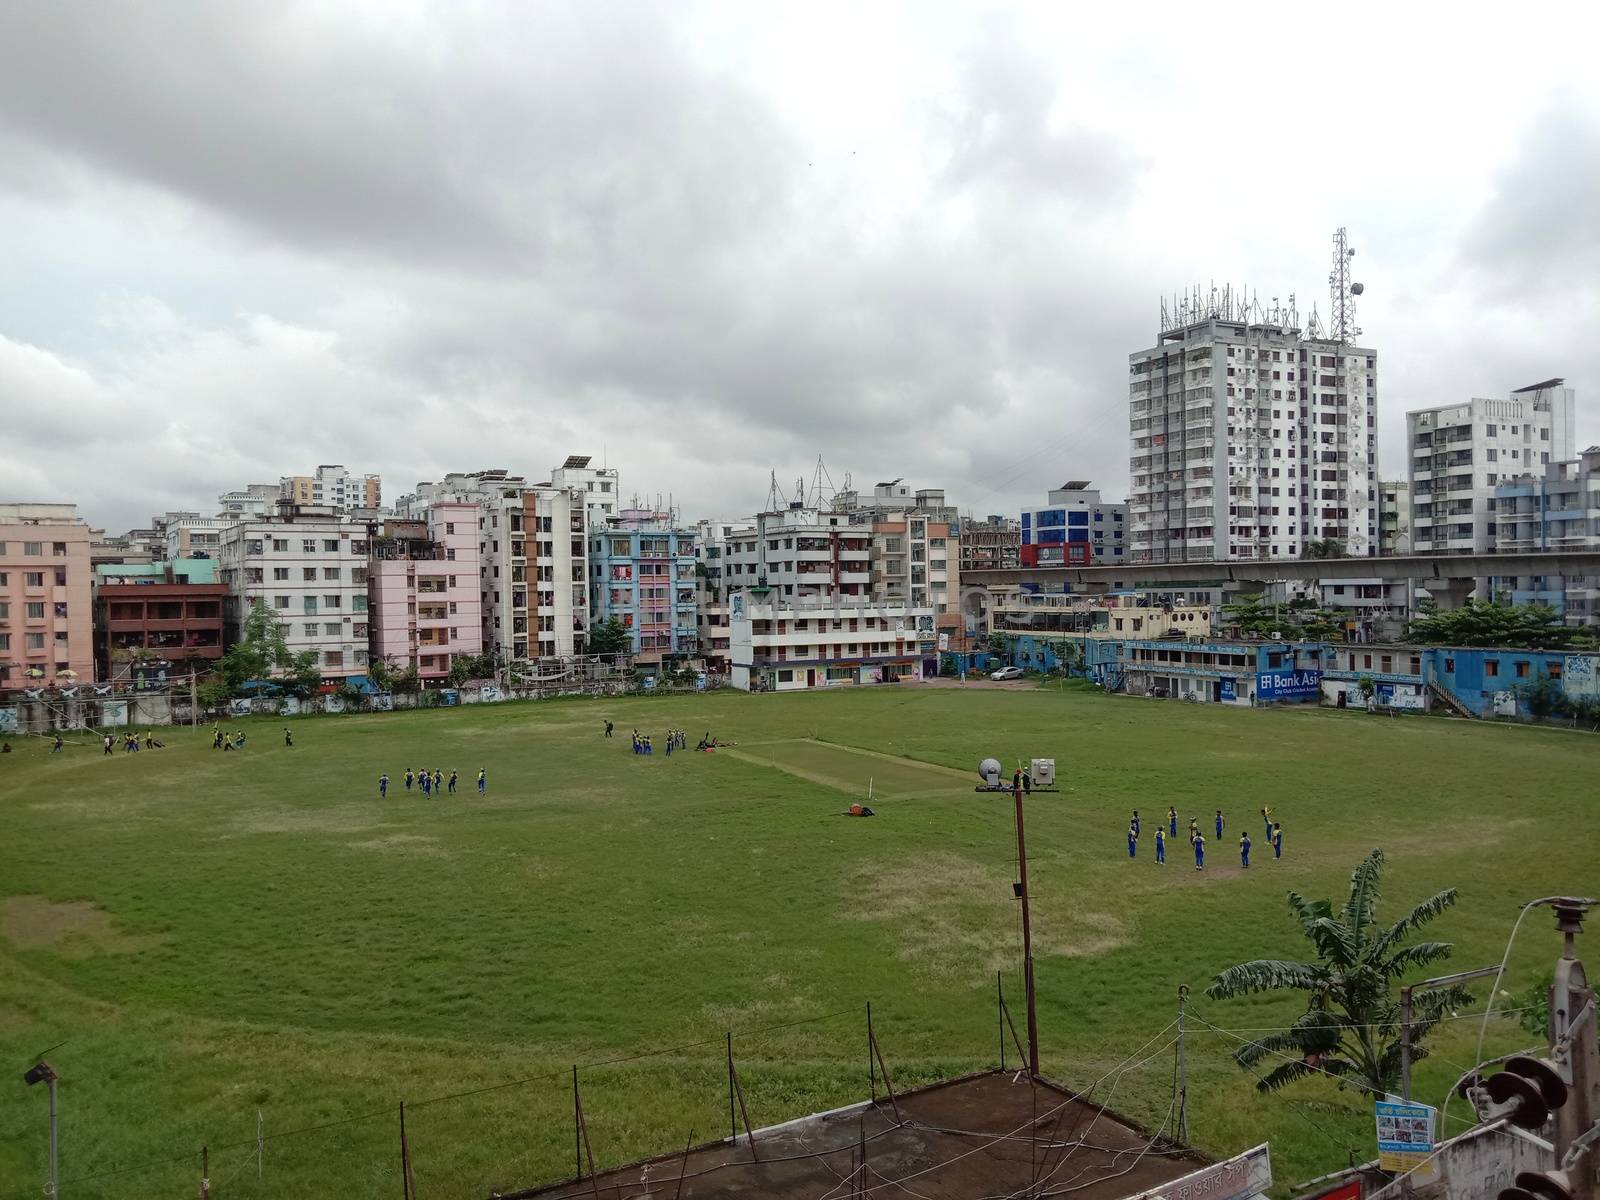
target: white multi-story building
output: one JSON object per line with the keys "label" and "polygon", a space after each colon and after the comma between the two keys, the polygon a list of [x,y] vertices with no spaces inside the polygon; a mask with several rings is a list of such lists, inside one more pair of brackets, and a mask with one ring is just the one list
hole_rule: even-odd
{"label": "white multi-story building", "polygon": [[591,466],[592,456],[571,455],[558,467],[551,471],[550,486],[564,488],[584,494],[590,526],[600,527],[620,513],[620,472],[615,468]]}
{"label": "white multi-story building", "polygon": [[509,663],[539,658],[565,657],[585,652],[590,621],[587,574],[587,491],[531,483],[500,468],[467,473],[452,473],[439,483],[419,482],[416,492],[395,502],[397,515],[419,520],[430,503],[440,500],[470,502],[479,505],[480,587],[484,649]]}
{"label": "white multi-story building", "polygon": [[1379,552],[1381,556],[1402,556],[1412,554],[1411,525],[1411,491],[1409,481],[1382,481],[1380,486]]}
{"label": "white multi-story building", "polygon": [[257,600],[265,601],[281,621],[290,653],[316,652],[318,668],[329,678],[366,674],[368,662],[368,562],[367,527],[324,506],[297,506],[285,500],[272,518],[232,522],[220,531],[219,580],[230,588],[222,608],[228,643],[240,639],[244,620]]}
{"label": "white multi-story building", "polygon": [[1299,557],[1309,541],[1336,539],[1351,557],[1377,554],[1376,355],[1373,350],[1306,334],[1290,320],[1229,319],[1240,306],[1230,305],[1201,319],[1165,321],[1155,346],[1130,355],[1130,432],[1129,561],[1139,563]]}
{"label": "white multi-story building", "polygon": [[297,504],[330,507],[340,512],[359,510],[378,510],[381,506],[381,477],[376,474],[354,475],[340,464],[318,465],[314,475],[282,477],[279,484],[281,497]]}
{"label": "white multi-story building", "polygon": [[[1408,473],[1411,486],[1411,539],[1415,553],[1485,553],[1498,546],[1495,491],[1499,483],[1525,474],[1542,475],[1551,464],[1573,459],[1575,393],[1558,377],[1515,390],[1505,399],[1474,398],[1463,403],[1407,412]],[[1478,597],[1487,598],[1481,582]]]}
{"label": "white multi-story building", "polygon": [[696,621],[700,653],[710,671],[726,675],[730,668],[730,634],[724,560],[728,544],[737,523],[713,519],[702,519],[696,523],[695,542],[696,570]]}
{"label": "white multi-story building", "polygon": [[222,493],[218,496],[218,516],[224,520],[269,517],[276,512],[278,501],[285,497],[282,484],[249,484],[242,488]]}
{"label": "white multi-story building", "polygon": [[793,507],[757,515],[750,523],[730,530],[723,557],[723,577],[728,597],[732,683],[743,690],[784,690],[922,678],[924,654],[937,654],[933,606],[872,599],[872,526],[852,524],[848,514]]}

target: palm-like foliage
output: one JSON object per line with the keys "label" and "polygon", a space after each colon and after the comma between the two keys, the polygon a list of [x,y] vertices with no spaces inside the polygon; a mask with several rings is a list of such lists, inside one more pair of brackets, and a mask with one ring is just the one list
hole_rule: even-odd
{"label": "palm-like foliage", "polygon": [[[1324,1073],[1339,1077],[1341,1084],[1378,1097],[1398,1091],[1400,1072],[1399,982],[1407,973],[1447,958],[1453,947],[1447,942],[1427,941],[1405,944],[1411,935],[1455,903],[1456,889],[1446,889],[1417,905],[1393,924],[1383,925],[1376,918],[1384,856],[1375,848],[1352,874],[1348,899],[1337,913],[1329,900],[1310,901],[1291,891],[1287,903],[1316,952],[1315,961],[1254,960],[1221,971],[1205,994],[1216,1000],[1258,992],[1289,990],[1307,993],[1307,1010],[1288,1028],[1251,1041],[1235,1052],[1236,1062],[1247,1071],[1267,1059],[1277,1065],[1258,1080],[1259,1091],[1268,1092],[1311,1074]],[[1426,1056],[1421,1042],[1448,1011],[1471,1003],[1470,994],[1460,986],[1414,991],[1411,1036],[1413,1061]]]}

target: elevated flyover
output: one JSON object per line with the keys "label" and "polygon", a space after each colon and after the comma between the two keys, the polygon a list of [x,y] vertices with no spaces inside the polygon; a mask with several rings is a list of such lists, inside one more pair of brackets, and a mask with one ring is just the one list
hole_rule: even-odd
{"label": "elevated flyover", "polygon": [[1070,586],[1077,591],[1093,593],[1122,588],[1171,586],[1176,587],[1226,586],[1243,591],[1256,591],[1269,582],[1344,579],[1412,580],[1427,589],[1441,608],[1459,607],[1469,596],[1477,579],[1486,577],[1577,576],[1600,574],[1600,548],[1588,550],[1572,550],[1471,554],[1420,554],[1386,557],[1244,560],[1217,560],[1108,565],[976,569],[961,572],[962,587]]}

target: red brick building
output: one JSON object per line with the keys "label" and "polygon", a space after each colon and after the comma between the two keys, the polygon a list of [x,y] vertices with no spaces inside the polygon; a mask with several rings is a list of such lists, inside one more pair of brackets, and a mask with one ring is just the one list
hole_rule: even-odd
{"label": "red brick building", "polygon": [[[186,674],[191,659],[208,667],[221,658],[224,650],[222,599],[229,593],[226,585],[214,582],[189,582],[188,559],[178,564],[159,564],[125,569],[136,573],[120,574],[117,567],[101,568],[95,606],[98,679],[121,682],[136,677],[141,668],[151,673]],[[210,580],[214,578],[208,570],[193,572]]]}

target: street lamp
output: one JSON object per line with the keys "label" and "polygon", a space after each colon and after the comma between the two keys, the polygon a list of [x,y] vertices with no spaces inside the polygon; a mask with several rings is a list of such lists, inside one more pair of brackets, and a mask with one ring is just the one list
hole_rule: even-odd
{"label": "street lamp", "polygon": [[58,1195],[57,1184],[58,1179],[57,1162],[57,1071],[42,1057],[37,1064],[23,1074],[24,1083],[31,1086],[41,1082],[47,1083],[49,1096],[49,1163],[50,1177],[49,1195],[53,1198]]}

